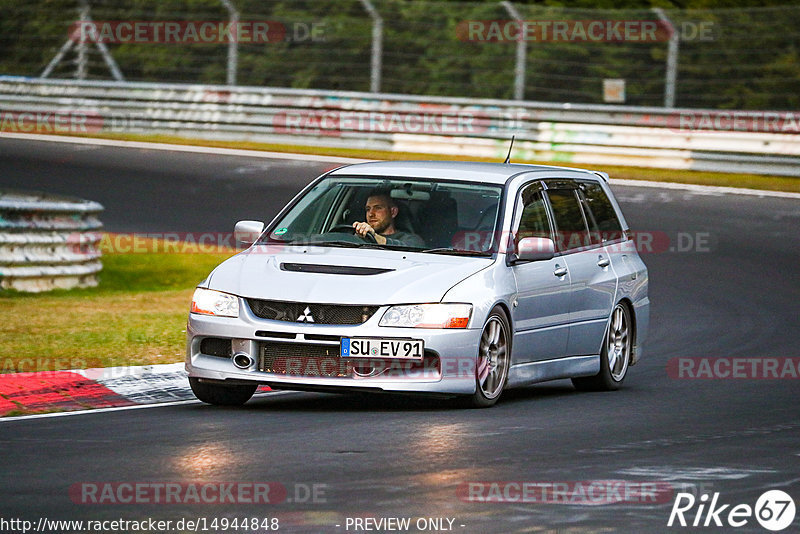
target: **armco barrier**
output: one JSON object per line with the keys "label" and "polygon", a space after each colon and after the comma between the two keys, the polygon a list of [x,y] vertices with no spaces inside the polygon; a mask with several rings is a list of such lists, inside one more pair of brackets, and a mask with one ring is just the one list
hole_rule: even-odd
{"label": "armco barrier", "polygon": [[514,158],[594,165],[610,164],[663,168],[800,176],[800,114],[772,112],[744,112],[528,102],[272,88],[35,79],[0,76],[0,130],[37,133],[159,133],[190,137],[477,156],[504,159],[512,134],[517,136]]}
{"label": "armco barrier", "polygon": [[32,193],[0,190],[0,288],[31,292],[39,292],[59,288],[91,287],[97,285],[97,275],[102,268],[98,245],[102,235],[96,231],[103,227],[96,214],[104,209],[100,204],[90,201]]}

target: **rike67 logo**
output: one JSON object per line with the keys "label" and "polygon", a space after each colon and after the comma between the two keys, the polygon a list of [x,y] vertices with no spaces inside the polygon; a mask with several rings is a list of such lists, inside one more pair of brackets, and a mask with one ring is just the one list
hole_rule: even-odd
{"label": "rike67 logo", "polygon": [[710,499],[708,494],[702,494],[698,500],[690,493],[678,493],[671,511],[667,526],[696,527],[727,527],[738,528],[751,524],[753,517],[765,529],[776,532],[784,530],[791,525],[795,518],[796,512],[795,503],[791,496],[781,490],[768,490],[760,496],[753,507],[747,504],[732,505],[719,503],[720,492],[715,492]]}

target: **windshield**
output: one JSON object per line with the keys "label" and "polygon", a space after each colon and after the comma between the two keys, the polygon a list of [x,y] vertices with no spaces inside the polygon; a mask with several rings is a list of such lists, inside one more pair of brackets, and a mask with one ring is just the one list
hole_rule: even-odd
{"label": "windshield", "polygon": [[[490,255],[494,247],[502,187],[477,183],[406,178],[329,176],[315,185],[279,220],[272,226],[262,239],[261,243],[292,245],[317,245],[347,247],[375,247],[445,254]],[[353,223],[361,223],[362,235],[358,234]]]}

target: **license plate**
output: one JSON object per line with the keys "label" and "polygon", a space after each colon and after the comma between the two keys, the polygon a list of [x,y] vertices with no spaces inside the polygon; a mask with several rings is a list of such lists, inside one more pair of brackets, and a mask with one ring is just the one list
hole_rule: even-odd
{"label": "license plate", "polygon": [[407,339],[361,338],[341,338],[341,357],[356,358],[386,358],[409,359],[422,359],[424,352],[424,345],[423,340]]}

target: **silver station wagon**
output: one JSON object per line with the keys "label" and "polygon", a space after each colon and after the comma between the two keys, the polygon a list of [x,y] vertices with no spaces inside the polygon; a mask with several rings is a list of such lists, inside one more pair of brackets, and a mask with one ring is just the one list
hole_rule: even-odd
{"label": "silver station wagon", "polygon": [[195,290],[188,321],[186,365],[192,390],[199,399],[210,404],[239,405],[248,401],[260,383],[278,389],[332,392],[394,392],[462,397],[465,404],[477,407],[493,406],[505,389],[569,377],[577,389],[616,390],[639,358],[649,321],[648,274],[604,173],[552,166],[454,162],[378,162],[344,166],[320,176],[296,196],[265,229],[262,222],[240,220],[235,229],[237,239],[251,246],[218,266]]}

